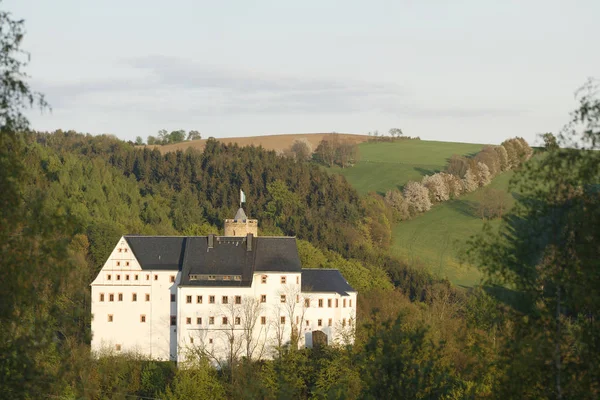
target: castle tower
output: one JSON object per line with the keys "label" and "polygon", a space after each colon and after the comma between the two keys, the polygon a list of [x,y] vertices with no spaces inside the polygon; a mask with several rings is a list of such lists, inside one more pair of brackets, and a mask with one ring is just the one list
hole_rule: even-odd
{"label": "castle tower", "polygon": [[240,207],[237,212],[233,219],[225,219],[224,228],[224,236],[231,236],[244,237],[251,233],[254,237],[258,236],[258,220],[254,219],[248,219],[242,207]]}

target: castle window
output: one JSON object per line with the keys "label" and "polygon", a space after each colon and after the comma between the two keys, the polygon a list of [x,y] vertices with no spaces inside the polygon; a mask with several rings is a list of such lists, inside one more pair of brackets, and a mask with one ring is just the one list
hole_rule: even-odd
{"label": "castle window", "polygon": [[222,296],[222,304],[228,304],[228,296]]}
{"label": "castle window", "polygon": [[117,281],[120,281],[121,280],[121,276],[122,275],[118,274],[116,276]]}
{"label": "castle window", "polygon": [[171,275],[170,278],[170,282],[173,283],[175,282],[175,276]]}
{"label": "castle window", "polygon": [[267,299],[266,301],[267,298],[266,295],[262,294],[264,295],[261,295],[261,303],[266,303]]}
{"label": "castle window", "polygon": [[318,319],[318,326],[321,327],[322,325],[322,319]]}
{"label": "castle window", "polygon": [[112,294],[109,294],[109,301],[112,302],[114,301],[114,294],[110,293]]}
{"label": "castle window", "polygon": [[141,323],[145,323],[146,321],[146,317],[145,315],[141,315],[140,317],[140,321]]}
{"label": "castle window", "polygon": [[126,275],[125,276],[125,280],[128,281],[130,280],[130,275],[128,274]]}
{"label": "castle window", "polygon": [[328,320],[328,326],[330,326],[331,328],[332,324],[332,320],[330,317]]}
{"label": "castle window", "polygon": [[286,295],[280,295],[280,301],[281,303],[285,303],[286,301]]}
{"label": "castle window", "polygon": [[120,261],[117,261],[116,264],[118,266],[120,266]]}
{"label": "castle window", "polygon": [[191,304],[192,302],[192,297],[191,295],[187,295],[186,298],[186,302],[187,304]]}
{"label": "castle window", "polygon": [[305,307],[308,307],[306,308],[310,307],[310,299],[305,299]]}
{"label": "castle window", "polygon": [[308,326],[310,325],[310,321],[308,320],[305,321],[307,327]]}
{"label": "castle window", "polygon": [[298,275],[296,278],[296,284],[300,284],[300,278]]}
{"label": "castle window", "polygon": [[330,308],[332,307],[332,299],[327,299],[327,303],[329,309]]}
{"label": "castle window", "polygon": [[119,253],[121,253],[123,249],[121,248],[118,249]]}
{"label": "castle window", "polygon": [[172,302],[176,302],[176,296],[175,294],[171,294],[170,297],[170,301]]}
{"label": "castle window", "polygon": [[213,344],[213,339],[211,338],[209,338],[209,344]]}
{"label": "castle window", "polygon": [[190,343],[193,344],[194,342],[194,338],[192,337],[190,337]]}
{"label": "castle window", "polygon": [[139,275],[137,274],[135,274],[135,280],[138,281],[139,279]]}
{"label": "castle window", "polygon": [[235,317],[235,325],[240,325],[241,323],[241,318],[239,317]]}
{"label": "castle window", "polygon": [[286,284],[287,278],[286,280],[286,276],[281,276],[281,284]]}
{"label": "castle window", "polygon": [[242,299],[241,296],[235,296],[235,304],[241,304]]}
{"label": "castle window", "polygon": [[352,318],[348,319],[348,323],[351,328],[352,324],[352,319],[350,319]]}
{"label": "castle window", "polygon": [[154,280],[157,281],[158,280],[158,276],[156,273],[154,276]]}
{"label": "castle window", "polygon": [[124,252],[127,253],[128,251],[127,247],[126,249],[125,247]]}
{"label": "castle window", "polygon": [[299,303],[300,301],[300,295],[296,295],[296,303]]}
{"label": "castle window", "polygon": [[222,325],[227,325],[228,323],[228,318],[226,317],[222,317]]}
{"label": "castle window", "polygon": [[261,278],[261,282],[262,284],[266,284],[267,282],[267,275],[262,275]]}
{"label": "castle window", "polygon": [[197,304],[202,304],[203,302],[203,297],[202,295],[198,295],[197,298]]}
{"label": "castle window", "polygon": [[108,314],[108,322],[113,322],[113,314]]}
{"label": "castle window", "polygon": [[352,299],[349,299],[349,307],[352,307]]}
{"label": "castle window", "polygon": [[265,316],[261,316],[261,323],[262,325],[266,325],[266,318]]}
{"label": "castle window", "polygon": [[177,320],[176,316],[170,316],[170,325],[172,326],[176,326]]}
{"label": "castle window", "polygon": [[107,280],[109,280],[110,281],[112,277],[111,274],[107,274]]}
{"label": "castle window", "polygon": [[137,300],[137,293],[132,293],[132,302],[136,302]]}
{"label": "castle window", "polygon": [[197,325],[201,325],[202,323],[202,319],[201,317],[197,317],[196,319],[196,323]]}
{"label": "castle window", "polygon": [[150,275],[148,274],[146,274],[146,279],[147,281],[150,280]]}
{"label": "castle window", "polygon": [[346,321],[345,317],[342,321],[342,326],[345,327],[346,325]]}
{"label": "castle window", "polygon": [[281,316],[280,319],[280,324],[285,324],[286,317],[285,316]]}
{"label": "castle window", "polygon": [[216,296],[213,295],[209,296],[209,304],[215,304],[215,297]]}
{"label": "castle window", "polygon": [[130,265],[129,261],[126,261],[126,266],[129,266]]}
{"label": "castle window", "polygon": [[186,324],[190,325],[191,323],[191,317],[186,317]]}
{"label": "castle window", "polygon": [[119,293],[118,296],[118,301],[123,301],[123,293]]}
{"label": "castle window", "polygon": [[121,346],[120,344],[116,344],[115,346],[115,350],[117,351],[121,351]]}
{"label": "castle window", "polygon": [[323,307],[323,299],[318,299],[318,307],[321,308]]}
{"label": "castle window", "polygon": [[346,299],[343,299],[343,306],[345,309],[346,305]]}
{"label": "castle window", "polygon": [[339,304],[339,299],[336,298],[335,301],[335,307],[338,308]]}
{"label": "castle window", "polygon": [[209,317],[209,324],[212,325],[214,324],[214,317],[210,316],[212,317]]}
{"label": "castle window", "polygon": [[100,293],[99,297],[99,301],[102,302],[104,302],[104,293]]}
{"label": "castle window", "polygon": [[231,276],[225,275],[224,277],[223,275],[223,280],[226,281],[227,281],[231,280]]}
{"label": "castle window", "polygon": [[150,301],[150,294],[145,294],[145,301],[148,301],[146,302]]}

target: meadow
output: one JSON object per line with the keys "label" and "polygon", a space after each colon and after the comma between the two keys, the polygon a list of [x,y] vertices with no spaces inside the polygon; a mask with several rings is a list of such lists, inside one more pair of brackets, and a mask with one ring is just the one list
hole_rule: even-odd
{"label": "meadow", "polygon": [[[479,190],[462,196],[459,198],[435,205],[431,210],[408,221],[400,222],[393,227],[391,251],[414,265],[421,265],[437,276],[447,278],[456,285],[470,287],[480,283],[481,273],[465,261],[465,253],[467,240],[473,235],[481,231],[484,221],[477,215],[476,210],[483,189]],[[510,171],[499,175],[486,187],[507,192],[510,179],[514,174]],[[487,221],[494,227],[498,227],[500,220]],[[508,195],[508,206],[511,207],[514,202],[512,195]]]}
{"label": "meadow", "polygon": [[410,180],[419,181],[425,175],[429,175],[444,170],[448,160],[453,154],[470,155],[477,153],[482,149],[483,144],[476,144],[415,140],[399,140],[394,142],[368,142],[359,144],[360,160],[354,167],[342,169],[338,167],[330,168],[330,171],[343,175],[359,193],[364,194],[374,191],[383,194],[390,189],[396,188],[401,189],[403,185]]}

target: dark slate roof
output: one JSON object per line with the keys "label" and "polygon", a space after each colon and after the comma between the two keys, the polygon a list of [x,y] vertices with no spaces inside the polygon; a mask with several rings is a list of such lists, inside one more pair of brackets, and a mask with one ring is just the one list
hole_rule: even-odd
{"label": "dark slate roof", "polygon": [[302,292],[336,292],[342,295],[346,295],[350,292],[356,292],[347,282],[338,270],[334,269],[302,269],[302,281],[301,288]]}
{"label": "dark slate roof", "polygon": [[142,269],[175,270],[179,270],[182,262],[185,249],[185,237],[165,236],[139,236],[129,235],[124,237],[140,264]]}
{"label": "dark slate roof", "polygon": [[298,254],[296,240],[294,237],[257,237],[256,249],[255,270],[269,272],[301,272],[301,263]]}
{"label": "dark slate roof", "polygon": [[[208,248],[208,237],[187,237],[188,244],[182,267],[182,272],[181,285],[186,286],[250,286],[252,282],[255,251],[247,251],[247,237],[215,237],[213,247]],[[242,281],[189,280],[189,274],[216,275],[237,275],[242,276]],[[253,243],[257,240],[253,238]]]}
{"label": "dark slate roof", "polygon": [[[215,236],[212,249],[208,245],[208,237],[187,237],[143,236],[127,235],[125,237],[140,264],[142,269],[175,270],[182,270],[181,285],[206,286],[250,286],[254,272],[301,272],[301,265],[297,250],[296,239],[292,237],[253,237],[251,251],[246,250],[248,237],[229,237]],[[227,281],[211,280],[189,280],[189,274],[208,275],[237,275],[242,277],[241,281],[231,280]]]}
{"label": "dark slate roof", "polygon": [[240,207],[237,212],[234,218],[235,221],[244,221],[248,218],[247,217],[243,209],[243,208]]}

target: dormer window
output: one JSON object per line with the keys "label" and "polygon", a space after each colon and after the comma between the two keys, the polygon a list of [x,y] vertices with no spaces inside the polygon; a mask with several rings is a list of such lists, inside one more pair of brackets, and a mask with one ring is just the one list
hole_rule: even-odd
{"label": "dormer window", "polygon": [[262,284],[266,284],[267,282],[267,275],[262,275],[261,278],[261,282]]}

